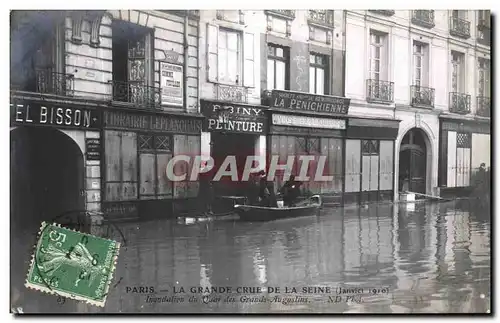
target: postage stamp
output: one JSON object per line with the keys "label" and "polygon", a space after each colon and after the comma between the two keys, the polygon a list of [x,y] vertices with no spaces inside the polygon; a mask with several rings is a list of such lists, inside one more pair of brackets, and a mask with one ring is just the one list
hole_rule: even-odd
{"label": "postage stamp", "polygon": [[120,243],[115,241],[102,238],[68,229],[56,224],[50,224],[43,221],[38,236],[38,240],[32,258],[25,286],[36,290],[77,300],[85,301],[96,306],[104,306],[117,261]]}

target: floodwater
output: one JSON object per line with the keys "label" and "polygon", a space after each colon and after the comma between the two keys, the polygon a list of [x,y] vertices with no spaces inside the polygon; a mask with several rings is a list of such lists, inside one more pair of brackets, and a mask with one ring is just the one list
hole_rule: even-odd
{"label": "floodwater", "polygon": [[[490,210],[473,210],[468,202],[457,202],[404,205],[376,205],[365,208],[325,209],[320,216],[316,216],[259,223],[224,221],[186,225],[173,220],[123,224],[96,231],[122,242],[114,279],[104,309],[71,300],[63,300],[34,291],[18,292],[14,306],[22,307],[24,312],[137,313],[400,313],[489,313],[491,292],[490,256]],[[212,287],[225,288],[231,287],[232,291],[208,294],[203,291]],[[341,287],[349,293],[337,294]]]}

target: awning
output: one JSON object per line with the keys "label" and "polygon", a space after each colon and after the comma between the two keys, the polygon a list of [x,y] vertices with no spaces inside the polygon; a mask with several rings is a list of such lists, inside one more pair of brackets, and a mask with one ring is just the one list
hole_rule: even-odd
{"label": "awning", "polygon": [[356,118],[349,118],[346,133],[346,138],[367,139],[369,138],[374,139],[383,139],[396,140],[398,133],[400,120],[386,119],[378,119]]}

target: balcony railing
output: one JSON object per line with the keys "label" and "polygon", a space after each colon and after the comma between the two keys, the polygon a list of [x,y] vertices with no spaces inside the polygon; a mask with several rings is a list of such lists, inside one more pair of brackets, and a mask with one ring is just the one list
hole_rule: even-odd
{"label": "balcony railing", "polygon": [[247,88],[240,86],[236,86],[216,84],[215,87],[216,96],[217,100],[225,101],[229,102],[248,103],[248,92]]}
{"label": "balcony railing", "polygon": [[282,17],[282,18],[291,19],[295,19],[295,10],[276,9],[269,9],[271,10],[266,10],[266,13],[269,14]]}
{"label": "balcony railing", "polygon": [[395,14],[395,10],[367,10],[369,11],[373,13],[374,13],[387,16],[391,16]]}
{"label": "balcony railing", "polygon": [[412,16],[411,20],[413,24],[426,28],[432,28],[435,26],[434,17],[434,10],[413,10],[412,12]]}
{"label": "balcony railing", "polygon": [[411,105],[415,107],[419,107],[432,108],[434,107],[435,89],[426,87],[413,85],[410,89],[411,93]]}
{"label": "balcony railing", "polygon": [[486,46],[490,46],[491,34],[491,30],[489,26],[486,21],[482,20],[480,20],[477,27],[478,33],[477,39],[478,43],[482,44]]}
{"label": "balcony railing", "polygon": [[158,87],[149,86],[139,83],[126,82],[118,81],[110,81],[112,89],[112,100],[114,101],[131,103],[140,107],[145,108],[159,108],[161,105],[160,88]]}
{"label": "balcony railing", "polygon": [[310,23],[317,24],[329,27],[333,27],[334,25],[334,14],[333,10],[308,10],[308,20]]}
{"label": "balcony railing", "polygon": [[54,72],[50,69],[35,69],[36,81],[36,92],[41,93],[45,93],[66,96],[74,96],[74,75],[70,74],[58,73]]}
{"label": "balcony railing", "polygon": [[455,92],[450,92],[450,96],[449,111],[453,113],[461,114],[466,115],[464,114],[469,114],[471,111],[471,96],[467,94]]}
{"label": "balcony railing", "polygon": [[471,25],[470,21],[468,21],[464,19],[454,17],[450,17],[450,35],[458,37],[463,38],[465,39],[470,38],[470,25]]}
{"label": "balcony railing", "polygon": [[367,101],[374,102],[389,103],[393,102],[394,98],[394,82],[383,81],[372,79],[367,79]]}
{"label": "balcony railing", "polygon": [[488,97],[480,96],[478,97],[477,98],[477,102],[476,115],[489,118],[491,116],[490,113],[491,107],[490,102],[490,98]]}

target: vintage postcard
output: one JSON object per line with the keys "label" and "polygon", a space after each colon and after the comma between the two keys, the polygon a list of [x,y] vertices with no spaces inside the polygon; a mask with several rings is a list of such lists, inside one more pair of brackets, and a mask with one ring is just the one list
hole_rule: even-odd
{"label": "vintage postcard", "polygon": [[492,14],[489,9],[356,10],[345,8],[278,9],[271,5],[261,9],[186,9],[13,10],[10,14],[10,310],[18,314],[46,313],[203,314],[325,314],[378,313],[393,314],[492,314],[491,203],[492,155]]}

